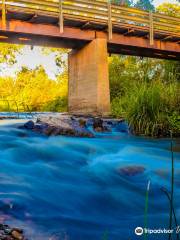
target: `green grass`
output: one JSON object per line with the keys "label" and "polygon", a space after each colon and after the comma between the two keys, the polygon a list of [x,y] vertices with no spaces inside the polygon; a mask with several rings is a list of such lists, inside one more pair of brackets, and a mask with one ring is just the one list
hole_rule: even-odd
{"label": "green grass", "polygon": [[175,135],[180,135],[180,112],[179,105],[180,101],[179,90],[179,84],[177,83],[165,84],[158,81],[150,83],[139,83],[135,85],[130,89],[126,95],[117,97],[112,100],[112,113],[114,117],[125,117],[135,133],[139,135],[153,136],[169,136],[170,129]]}

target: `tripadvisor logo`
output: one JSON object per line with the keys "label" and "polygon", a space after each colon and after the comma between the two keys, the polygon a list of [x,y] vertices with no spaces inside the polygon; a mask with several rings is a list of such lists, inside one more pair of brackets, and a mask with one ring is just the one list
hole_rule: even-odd
{"label": "tripadvisor logo", "polygon": [[135,234],[139,236],[143,235],[143,228],[141,227],[137,227],[135,230]]}
{"label": "tripadvisor logo", "polygon": [[[135,230],[135,234],[139,236],[143,235],[144,234],[173,234],[174,230],[172,229],[173,230],[165,229],[166,228],[162,229],[150,229],[144,228],[144,229],[141,227],[137,227]],[[179,226],[176,230],[176,234],[179,234],[180,230],[180,228]]]}

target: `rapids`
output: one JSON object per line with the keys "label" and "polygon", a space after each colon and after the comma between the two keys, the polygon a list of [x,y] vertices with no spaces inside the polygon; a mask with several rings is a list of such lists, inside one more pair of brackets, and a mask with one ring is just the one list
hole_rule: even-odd
{"label": "rapids", "polygon": [[[24,228],[27,238],[32,240],[127,240],[143,239],[134,234],[135,227],[144,227],[145,195],[148,181],[151,181],[149,196],[148,228],[168,228],[169,216],[169,201],[160,188],[164,187],[170,190],[171,170],[170,139],[154,139],[132,136],[115,128],[112,133],[99,134],[94,138],[48,137],[43,136],[18,128],[19,124],[25,120],[1,120],[0,125],[0,222],[4,222],[10,225]],[[175,151],[175,184],[174,205],[177,219],[180,225],[180,153]],[[168,239],[167,235],[149,235],[147,239]]]}

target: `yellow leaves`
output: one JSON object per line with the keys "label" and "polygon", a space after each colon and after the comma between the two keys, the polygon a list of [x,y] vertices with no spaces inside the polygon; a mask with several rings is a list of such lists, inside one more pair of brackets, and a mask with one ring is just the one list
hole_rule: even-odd
{"label": "yellow leaves", "polygon": [[24,103],[24,104],[29,106],[33,110],[40,110],[49,102],[53,101],[59,97],[67,97],[67,92],[68,84],[67,71],[57,77],[57,79],[55,80],[50,79],[42,67],[41,66],[34,70],[30,70],[24,67],[21,72],[18,73],[16,79],[10,78],[0,78],[0,99],[4,98],[5,99],[13,100],[14,98],[18,102]]}
{"label": "yellow leaves", "polygon": [[23,47],[24,46],[14,44],[0,43],[0,63],[4,63],[5,62],[9,64],[14,64],[16,60],[16,54],[20,52],[20,51]]}
{"label": "yellow leaves", "polygon": [[167,14],[167,15],[176,17],[180,17],[180,4],[176,3],[178,4],[166,3],[164,3],[160,5],[157,9],[158,12],[161,13]]}

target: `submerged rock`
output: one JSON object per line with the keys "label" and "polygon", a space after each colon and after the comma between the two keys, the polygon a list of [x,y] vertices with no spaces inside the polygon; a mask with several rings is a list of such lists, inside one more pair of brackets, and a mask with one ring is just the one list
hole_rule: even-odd
{"label": "submerged rock", "polygon": [[163,179],[167,180],[170,176],[170,171],[167,169],[158,169],[154,171],[154,172],[157,176],[162,178]]}
{"label": "submerged rock", "polygon": [[141,174],[145,172],[145,167],[141,166],[129,166],[125,167],[118,169],[118,173],[123,174],[121,175],[131,176],[135,176]]}
{"label": "submerged rock", "polygon": [[28,121],[28,122],[24,124],[24,127],[27,129],[32,130],[33,129],[35,125],[33,121]]}
{"label": "submerged rock", "polygon": [[173,145],[173,150],[174,152],[178,152],[179,154],[180,150],[180,145],[175,145],[174,147]]}
{"label": "submerged rock", "polygon": [[18,228],[10,228],[8,225],[4,224],[0,224],[0,239],[3,240],[28,240],[24,237],[23,233],[23,230]]}
{"label": "submerged rock", "polygon": [[20,231],[17,229],[13,229],[11,233],[11,234],[15,239],[19,240],[23,240],[24,238],[22,234],[22,231]]}

